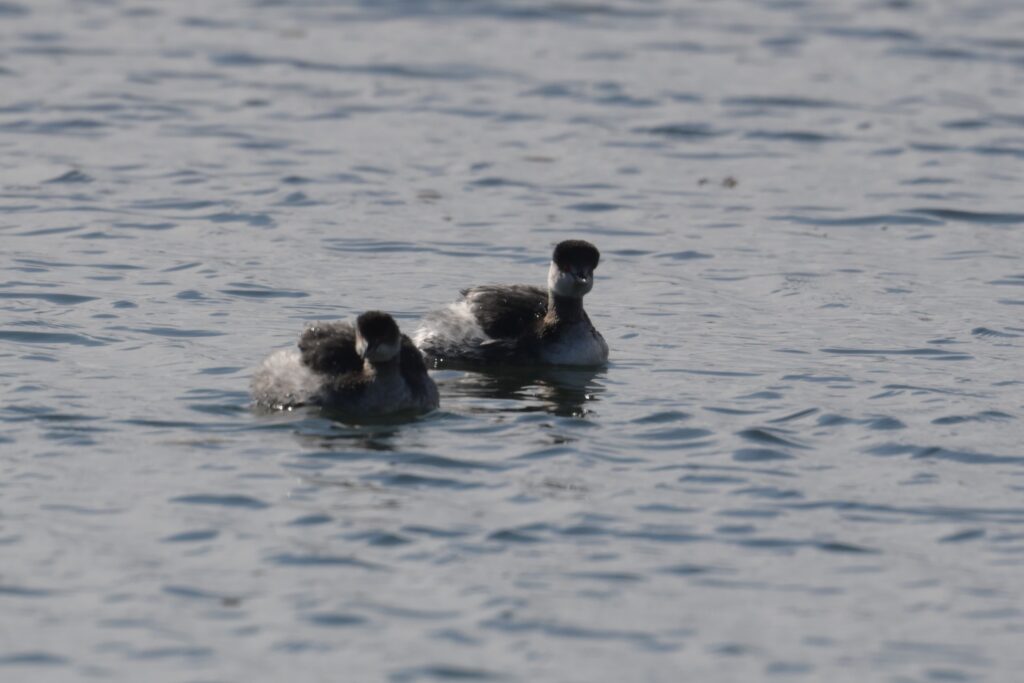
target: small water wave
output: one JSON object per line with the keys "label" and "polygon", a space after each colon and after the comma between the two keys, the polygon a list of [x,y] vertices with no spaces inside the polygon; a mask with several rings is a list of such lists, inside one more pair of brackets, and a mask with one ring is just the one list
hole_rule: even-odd
{"label": "small water wave", "polygon": [[984,327],[978,327],[971,330],[971,335],[984,338],[990,338],[1009,339],[1022,337],[1022,335],[1011,332],[1005,332]]}
{"label": "small water wave", "polygon": [[107,123],[95,119],[85,118],[63,118],[65,119],[41,120],[25,119],[7,122],[0,122],[0,132],[12,134],[25,134],[47,136],[63,136],[87,138],[92,137],[99,137],[108,127]]}
{"label": "small water wave", "polygon": [[11,585],[0,584],[0,596],[4,596],[24,598],[35,598],[48,597],[52,595],[53,591],[42,589]]}
{"label": "small water wave", "polygon": [[217,212],[201,217],[214,223],[241,223],[253,227],[271,228],[276,227],[277,223],[269,214],[260,212],[256,213],[232,212]]}
{"label": "small water wave", "polygon": [[306,568],[337,568],[348,567],[374,571],[383,570],[383,566],[351,557],[330,555],[281,553],[267,558],[270,563],[284,566]]}
{"label": "small water wave", "polygon": [[214,540],[219,536],[219,531],[208,529],[202,530],[186,531],[166,537],[160,540],[165,543],[190,543]]}
{"label": "small water wave", "polygon": [[169,502],[193,505],[209,505],[254,510],[261,510],[267,508],[269,504],[250,496],[238,494],[194,494],[171,498]]}
{"label": "small water wave", "polygon": [[916,459],[943,460],[972,465],[987,465],[1000,464],[1017,465],[1024,464],[1024,456],[1006,456],[970,451],[958,451],[936,446],[918,446],[896,443],[887,443],[867,448],[866,453],[884,456],[909,455]]}
{"label": "small water wave", "polygon": [[220,289],[221,293],[229,296],[262,299],[291,298],[305,298],[309,296],[308,292],[280,289],[280,288],[257,285],[249,283],[231,283],[231,289]]}
{"label": "small water wave", "polygon": [[389,680],[399,683],[403,683],[426,680],[435,681],[487,681],[502,680],[506,678],[502,673],[480,668],[473,668],[457,664],[438,663],[397,670],[390,674]]}
{"label": "small water wave", "polygon": [[[463,19],[487,19],[517,22],[581,22],[591,19],[652,19],[662,16],[663,12],[657,9],[620,4],[615,2],[559,3],[530,0],[525,2],[508,0],[495,0],[467,5],[460,2],[418,2],[414,0],[387,0],[383,2],[360,2],[360,9],[368,14],[346,14],[345,18],[362,20],[401,17],[445,18],[452,21]],[[266,6],[276,4],[281,0],[259,0],[257,4]]]}
{"label": "small water wave", "polygon": [[943,220],[928,217],[909,214],[874,214],[836,218],[816,217],[811,217],[794,214],[780,214],[772,217],[772,220],[789,222],[802,225],[813,225],[833,227],[851,227],[895,225],[900,226],[937,225],[945,224]]}
{"label": "small water wave", "polygon": [[212,337],[223,336],[225,332],[212,330],[192,329],[186,329],[170,327],[140,327],[112,326],[105,329],[109,330],[127,332],[169,338],[189,339],[194,338]]}
{"label": "small water wave", "polygon": [[737,433],[738,436],[745,440],[768,445],[802,449],[808,447],[795,441],[784,437],[787,432],[781,429],[763,428],[748,428]]}
{"label": "small water wave", "polygon": [[409,488],[420,488],[466,490],[483,487],[484,483],[449,477],[442,477],[422,475],[406,472],[383,472],[364,475],[362,480],[383,485],[388,487]]}
{"label": "small water wave", "polygon": [[784,451],[768,448],[741,448],[733,452],[733,459],[738,462],[763,462],[790,460],[794,457]]}
{"label": "small water wave", "polygon": [[679,646],[661,642],[654,634],[639,631],[635,631],[597,628],[557,621],[546,621],[509,617],[509,618],[490,620],[483,624],[484,628],[502,631],[525,632],[539,632],[548,638],[593,640],[600,641],[624,641],[642,649],[658,651],[675,649]]}
{"label": "small water wave", "polygon": [[595,105],[616,106],[623,106],[639,108],[655,107],[659,104],[656,99],[632,96],[625,92],[623,87],[620,83],[604,82],[593,86],[587,83],[568,83],[551,83],[533,88],[523,93],[525,97],[560,98],[582,101]]}
{"label": "small water wave", "polygon": [[965,415],[953,415],[937,418],[931,421],[934,424],[943,425],[958,424],[968,422],[983,421],[994,421],[1015,419],[1013,416],[1003,412],[994,410],[986,410],[975,414]]}
{"label": "small water wave", "polygon": [[865,513],[887,517],[925,518],[934,521],[966,523],[975,523],[994,522],[1012,524],[1024,524],[1024,508],[952,506],[934,505],[907,506],[859,501],[835,500],[818,500],[816,501],[785,503],[784,507],[802,510],[815,510],[828,509],[843,513],[861,514]]}
{"label": "small water wave", "polygon": [[953,361],[972,360],[973,356],[968,354],[955,352],[934,348],[879,349],[847,348],[822,348],[821,352],[831,354],[855,356],[912,356],[927,359]]}
{"label": "small water wave", "polygon": [[59,293],[41,292],[0,292],[0,299],[23,300],[40,300],[57,305],[68,306],[72,306],[92,301],[96,301],[99,298],[89,296]]}
{"label": "small water wave", "polygon": [[94,347],[104,345],[114,340],[93,337],[88,335],[64,332],[42,332],[23,330],[0,329],[0,341],[7,341],[19,344],[64,345],[89,346]]}
{"label": "small water wave", "polygon": [[643,128],[638,128],[633,132],[684,141],[689,140],[702,140],[719,137],[729,134],[731,131],[714,128],[711,124],[700,122],[694,123],[676,123],[664,124]]}
{"label": "small water wave", "polygon": [[743,135],[748,139],[757,140],[779,141],[810,144],[818,144],[841,141],[847,138],[843,136],[807,130],[802,131],[796,130],[754,130],[748,131]]}
{"label": "small water wave", "polygon": [[87,174],[77,169],[73,169],[43,182],[50,184],[88,183],[93,182],[93,178]]}
{"label": "small water wave", "polygon": [[306,616],[306,620],[316,626],[334,628],[360,626],[367,624],[369,620],[367,618],[357,614],[333,612],[327,613],[319,612]]}
{"label": "small water wave", "polygon": [[619,204],[607,202],[583,202],[567,205],[565,209],[587,213],[600,213],[621,210],[629,207]]}
{"label": "small water wave", "polygon": [[677,252],[661,253],[656,255],[656,258],[665,258],[677,261],[696,260],[710,259],[715,257],[711,254],[708,254],[692,250],[686,250]]}
{"label": "small water wave", "polygon": [[994,212],[979,212],[955,209],[933,208],[917,208],[908,210],[909,213],[933,217],[945,220],[980,224],[999,225],[1013,225],[1024,223],[1024,213]]}
{"label": "small water wave", "polygon": [[166,221],[152,222],[126,221],[118,221],[111,224],[114,227],[135,230],[158,231],[170,230],[174,228],[178,227],[179,223]]}
{"label": "small water wave", "polygon": [[219,67],[244,67],[284,66],[301,71],[317,71],[353,75],[362,75],[408,79],[443,80],[463,81],[468,80],[507,78],[512,74],[508,72],[485,68],[477,64],[453,62],[430,66],[423,64],[382,63],[360,64],[337,64],[285,57],[275,57],[248,52],[217,52],[210,57],[211,63]]}
{"label": "small water wave", "polygon": [[1013,274],[1000,279],[989,281],[989,284],[1000,285],[1020,286],[1024,286],[1024,274]]}
{"label": "small water wave", "polygon": [[[214,11],[172,3],[79,5],[0,0],[5,39],[0,78],[10,96],[0,109],[0,229],[7,258],[0,262],[0,362],[5,401],[0,410],[2,525],[0,678],[228,678],[241,650],[250,670],[303,678],[340,669],[367,680],[625,680],[651,678],[843,678],[850,643],[821,625],[841,622],[867,655],[853,667],[863,680],[1013,679],[1020,610],[1011,589],[1022,540],[1020,380],[1014,372],[1024,271],[1017,261],[1023,118],[1008,78],[1024,61],[1008,2],[975,7],[882,0],[826,10],[803,0],[674,3],[415,0],[225,2]],[[572,236],[596,242],[603,261],[586,309],[612,347],[612,365],[600,371],[434,369],[443,409],[427,416],[360,421],[320,410],[252,411],[246,383],[269,346],[291,344],[303,321],[375,306],[397,311],[403,329],[466,286],[489,281],[543,283],[553,243]],[[798,637],[778,648],[765,620]],[[387,640],[390,660],[372,656]]]}
{"label": "small water wave", "polygon": [[815,414],[819,412],[819,409],[815,408],[809,408],[767,421],[771,423],[784,423],[798,420]]}
{"label": "small water wave", "polygon": [[961,543],[980,539],[985,537],[986,533],[985,529],[966,529],[942,537],[938,539],[938,543]]}
{"label": "small water wave", "polygon": [[888,27],[835,26],[831,26],[823,30],[826,34],[837,37],[851,39],[877,41],[887,41],[901,43],[916,43],[922,40],[921,36],[915,32],[902,28]]}
{"label": "small water wave", "polygon": [[223,201],[207,200],[191,200],[169,199],[153,199],[137,200],[131,204],[131,208],[146,210],[160,210],[193,211],[225,205]]}
{"label": "small water wave", "polygon": [[41,651],[26,651],[0,655],[0,667],[17,667],[30,666],[34,667],[43,666],[51,667],[58,666],[62,666],[72,663],[68,657],[49,652]]}

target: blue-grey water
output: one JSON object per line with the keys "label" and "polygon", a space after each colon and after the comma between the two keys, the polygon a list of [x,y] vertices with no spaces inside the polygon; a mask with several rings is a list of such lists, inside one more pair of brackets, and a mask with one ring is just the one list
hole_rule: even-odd
{"label": "blue-grey water", "polygon": [[[1024,664],[1024,238],[1024,13],[1018,0],[670,1],[243,0],[159,2],[2,0],[0,29],[0,681],[283,681],[1016,681]],[[418,318],[473,283],[543,282],[552,244],[569,236],[595,241],[604,255],[587,309],[613,349],[608,369],[537,374],[437,372],[443,409],[415,421],[350,426],[307,411],[265,416],[248,408],[250,371],[268,351],[293,344],[304,323],[384,307],[410,332]]]}

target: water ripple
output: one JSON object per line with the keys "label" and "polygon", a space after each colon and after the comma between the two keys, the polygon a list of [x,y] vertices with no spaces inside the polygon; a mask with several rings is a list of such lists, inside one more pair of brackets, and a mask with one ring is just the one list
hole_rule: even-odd
{"label": "water ripple", "polygon": [[29,651],[25,652],[17,652],[10,654],[0,655],[0,666],[62,666],[70,663],[69,659],[63,656],[43,651]]}
{"label": "water ripple", "polygon": [[935,446],[924,447],[894,443],[887,443],[867,448],[866,452],[876,455],[890,456],[897,455],[909,455],[916,459],[943,460],[972,465],[1012,464],[1024,464],[1024,456],[1004,456],[968,451],[957,451]]}
{"label": "water ripple", "polygon": [[6,330],[0,329],[0,339],[21,344],[66,345],[88,346],[92,347],[105,345],[110,340],[102,340],[81,334],[50,332],[38,332],[23,330]]}
{"label": "water ripple", "polygon": [[834,348],[822,348],[822,353],[856,356],[911,356],[939,360],[969,360],[973,358],[971,355],[932,348],[883,349]]}
{"label": "water ripple", "polygon": [[379,63],[356,65],[335,64],[295,58],[273,57],[246,52],[226,52],[212,55],[209,59],[214,65],[224,67],[242,67],[285,66],[301,71],[319,71],[353,75],[364,75],[411,79],[444,80],[452,80],[456,81],[501,78],[510,76],[507,72],[486,69],[474,64],[462,63],[452,63],[430,66],[421,64]]}
{"label": "water ripple", "polygon": [[350,567],[369,570],[382,570],[382,566],[364,561],[351,557],[324,555],[314,555],[283,553],[266,558],[270,562],[277,565],[307,568],[329,568]]}
{"label": "water ripple", "polygon": [[171,498],[170,502],[191,504],[194,505],[209,505],[256,510],[267,508],[268,504],[255,498],[247,496],[235,494],[193,494],[195,495],[180,496],[175,498]]}
{"label": "water ripple", "polygon": [[[1024,555],[1024,434],[1017,352],[1024,334],[1024,213],[1020,180],[1024,143],[1019,86],[1024,49],[1014,2],[926,3],[909,0],[672,2],[504,0],[227,0],[214,4],[0,0],[0,78],[7,96],[0,106],[0,311],[0,550],[0,679],[325,678],[408,681],[473,680],[1017,680],[1022,605],[1017,588]],[[253,411],[247,387],[255,366],[309,323],[383,307],[408,331],[467,287],[488,282],[544,285],[554,244],[570,237],[596,242],[602,257],[585,309],[612,349],[603,370],[434,368],[443,408],[426,416],[355,422],[333,411]]]}

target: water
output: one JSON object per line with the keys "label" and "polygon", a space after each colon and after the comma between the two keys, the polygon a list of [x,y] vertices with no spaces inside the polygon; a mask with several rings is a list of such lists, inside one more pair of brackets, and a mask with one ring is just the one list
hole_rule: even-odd
{"label": "water", "polygon": [[[1023,667],[1024,464],[1022,406],[1024,160],[1024,18],[1014,0],[980,3],[850,0],[843,2],[273,2],[34,2],[0,2],[0,392],[0,677],[5,681],[477,680],[556,681],[1010,681]],[[485,282],[543,282],[552,243],[570,236],[593,240],[605,255],[587,308],[613,349],[607,370],[493,375],[438,371],[444,409],[414,422],[347,425],[307,412],[264,417],[248,410],[248,373],[269,350],[291,344],[304,323],[385,307],[410,331],[420,315],[452,299],[460,287]]]}

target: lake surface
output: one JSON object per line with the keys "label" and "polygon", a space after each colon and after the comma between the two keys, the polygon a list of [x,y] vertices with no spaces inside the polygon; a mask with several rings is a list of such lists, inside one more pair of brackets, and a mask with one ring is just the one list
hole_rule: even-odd
{"label": "lake surface", "polygon": [[[1024,666],[1024,238],[1024,15],[1017,0],[930,3],[916,0],[649,2],[412,1],[4,2],[0,2],[0,673],[2,681],[576,681],[1015,681]],[[443,409],[413,422],[346,425],[308,411],[264,416],[248,408],[250,370],[271,350],[291,345],[307,320],[347,318],[372,307],[393,311],[404,329],[472,283],[544,281],[552,244],[567,237],[591,239],[604,253],[587,309],[613,349],[606,370],[489,374],[437,371]]]}

